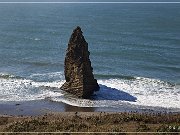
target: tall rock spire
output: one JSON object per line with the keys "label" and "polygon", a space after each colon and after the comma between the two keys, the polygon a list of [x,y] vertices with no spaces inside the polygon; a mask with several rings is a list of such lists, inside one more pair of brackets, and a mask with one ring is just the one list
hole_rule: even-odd
{"label": "tall rock spire", "polygon": [[82,34],[81,28],[78,26],[73,32],[71,36],[68,44],[68,48],[66,54],[65,61],[65,65],[64,70],[66,82],[61,86],[61,89],[75,95],[80,98],[89,98],[93,93],[95,91],[99,90],[99,86],[96,79],[94,79],[93,73],[93,69],[91,66],[91,62],[89,58],[90,53],[88,50],[88,44],[85,40],[84,36]]}

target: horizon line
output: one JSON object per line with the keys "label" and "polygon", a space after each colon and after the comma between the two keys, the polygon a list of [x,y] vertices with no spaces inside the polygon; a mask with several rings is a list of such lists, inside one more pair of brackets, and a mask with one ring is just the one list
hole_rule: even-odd
{"label": "horizon line", "polygon": [[0,2],[0,4],[180,4],[180,2],[175,1],[173,2],[139,2],[141,1],[137,2],[132,2],[134,1],[130,2],[71,2],[73,1],[65,2],[39,2],[41,1],[37,2],[33,1],[34,2],[23,2],[18,1],[14,2]]}

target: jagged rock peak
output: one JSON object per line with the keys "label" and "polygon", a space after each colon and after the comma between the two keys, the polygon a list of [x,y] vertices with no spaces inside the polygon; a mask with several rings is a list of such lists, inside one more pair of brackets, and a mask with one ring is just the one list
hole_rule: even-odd
{"label": "jagged rock peak", "polygon": [[80,27],[78,25],[73,31],[73,35],[74,33],[78,33],[82,34],[83,33]]}
{"label": "jagged rock peak", "polygon": [[69,42],[70,43],[84,42],[86,42],[83,35],[82,36],[83,32],[82,33],[81,28],[78,26],[77,25],[76,29],[74,29],[70,39]]}
{"label": "jagged rock peak", "polygon": [[91,66],[91,62],[89,58],[88,44],[85,40],[80,27],[78,26],[73,32],[71,36],[68,44],[68,48],[66,53],[64,70],[66,82],[61,86],[61,89],[68,92],[81,98],[89,98],[93,93],[95,91],[99,90],[99,86],[96,79],[94,79],[93,73],[93,69]]}

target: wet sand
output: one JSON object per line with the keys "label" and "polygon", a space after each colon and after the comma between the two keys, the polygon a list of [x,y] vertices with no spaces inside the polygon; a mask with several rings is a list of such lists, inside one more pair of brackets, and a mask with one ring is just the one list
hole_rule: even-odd
{"label": "wet sand", "polygon": [[162,112],[160,113],[166,112],[170,112],[172,111],[167,109],[161,108],[148,109],[146,108],[142,109],[136,108],[132,108],[125,106],[119,107],[121,108],[105,107],[79,107],[73,106],[60,102],[53,102],[49,100],[38,100],[34,101],[18,102],[11,102],[1,103],[0,106],[0,115],[4,115],[21,116],[33,116],[42,115],[50,113],[59,112],[144,112],[153,113],[157,113]]}
{"label": "wet sand", "polygon": [[120,111],[118,112],[127,111],[131,111],[129,110],[125,110],[124,108],[120,109],[113,108],[109,107],[108,108],[104,107],[79,107],[73,106],[60,102],[54,102],[47,100],[39,100],[35,101],[17,102],[11,102],[1,103],[0,106],[0,115],[5,115],[22,116],[34,116],[41,115],[54,112],[99,112],[103,111],[104,112],[113,112]]}

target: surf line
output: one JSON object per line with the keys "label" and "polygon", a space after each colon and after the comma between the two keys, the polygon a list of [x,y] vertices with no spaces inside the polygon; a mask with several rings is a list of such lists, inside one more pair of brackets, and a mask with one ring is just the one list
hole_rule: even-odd
{"label": "surf line", "polygon": [[134,1],[130,2],[42,2],[44,1],[40,2],[41,1],[37,2],[39,1],[35,2],[36,1],[32,2],[23,2],[15,1],[17,2],[12,2],[8,1],[10,2],[0,2],[0,4],[180,4],[180,2],[176,1],[170,2],[159,2],[161,1],[157,2],[156,1],[152,2],[132,2]]}

